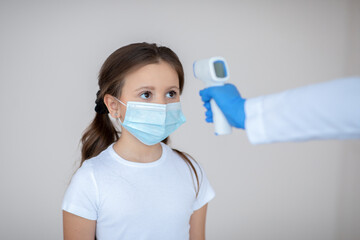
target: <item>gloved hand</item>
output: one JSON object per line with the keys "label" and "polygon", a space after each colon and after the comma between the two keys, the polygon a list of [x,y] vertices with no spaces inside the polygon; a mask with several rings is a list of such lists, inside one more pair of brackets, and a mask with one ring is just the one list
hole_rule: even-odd
{"label": "gloved hand", "polygon": [[206,122],[213,122],[213,117],[211,109],[210,100],[214,99],[216,103],[222,111],[231,126],[244,129],[245,119],[245,111],[244,107],[246,99],[242,98],[240,94],[234,85],[230,84],[226,84],[223,86],[217,86],[206,88],[200,91],[200,95],[204,103],[204,107],[207,109],[206,114]]}

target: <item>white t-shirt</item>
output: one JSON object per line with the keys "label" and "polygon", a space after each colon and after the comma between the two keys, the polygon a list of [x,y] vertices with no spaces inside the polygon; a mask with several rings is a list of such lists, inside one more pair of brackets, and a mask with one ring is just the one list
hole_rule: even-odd
{"label": "white t-shirt", "polygon": [[96,236],[98,240],[179,240],[189,239],[190,218],[193,212],[208,203],[215,195],[214,191],[208,181],[204,172],[198,164],[193,161],[192,162],[198,173],[200,184],[199,196],[196,198],[196,178],[185,161],[175,152],[165,144],[161,143],[162,149],[162,156],[156,161],[149,163],[140,163],[128,161],[120,157],[114,150],[112,145],[97,156],[85,161],[75,174],[65,194],[62,209],[66,211],[84,218],[97,221],[96,228]]}

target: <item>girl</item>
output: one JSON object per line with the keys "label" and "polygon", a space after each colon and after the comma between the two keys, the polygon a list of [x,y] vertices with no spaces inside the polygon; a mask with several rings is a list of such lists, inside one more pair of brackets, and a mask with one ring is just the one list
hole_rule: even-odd
{"label": "girl", "polygon": [[[110,55],[100,70],[99,79],[100,90],[97,94],[95,118],[82,137],[82,157],[81,166],[74,175],[64,197],[63,208],[64,239],[118,240],[164,240],[205,239],[205,223],[207,204],[214,196],[214,192],[200,166],[185,154],[166,145],[168,135],[179,127],[185,120],[180,108],[180,95],[184,86],[184,75],[182,66],[176,54],[168,48],[145,43],[137,43],[120,48]],[[117,120],[115,127],[108,115]],[[121,134],[116,129],[116,124],[121,125]]]}

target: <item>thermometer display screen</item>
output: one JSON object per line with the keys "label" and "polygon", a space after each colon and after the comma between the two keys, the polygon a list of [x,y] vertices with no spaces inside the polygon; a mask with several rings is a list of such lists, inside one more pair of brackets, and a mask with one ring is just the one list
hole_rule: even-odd
{"label": "thermometer display screen", "polygon": [[221,78],[223,78],[227,76],[226,70],[225,67],[225,63],[222,61],[215,61],[214,64],[214,68],[216,76],[216,77]]}

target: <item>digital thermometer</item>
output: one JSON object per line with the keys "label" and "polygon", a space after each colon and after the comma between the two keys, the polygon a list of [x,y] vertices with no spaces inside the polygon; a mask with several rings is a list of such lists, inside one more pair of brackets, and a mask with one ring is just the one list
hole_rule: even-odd
{"label": "digital thermometer", "polygon": [[[204,81],[207,87],[216,86],[222,86],[229,78],[229,73],[226,61],[223,57],[212,57],[212,58],[195,61],[193,65],[193,69],[195,77],[200,80]],[[215,135],[222,135],[231,134],[232,130],[230,125],[224,115],[220,109],[217,105],[214,99],[211,99],[210,104],[211,104],[211,108],[213,115],[213,120],[215,128]]]}

